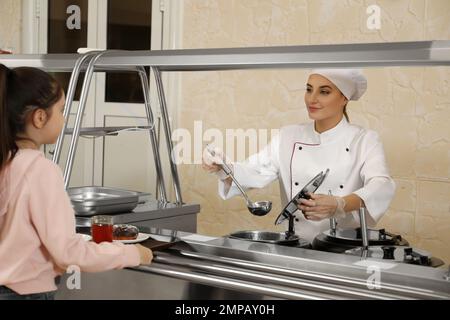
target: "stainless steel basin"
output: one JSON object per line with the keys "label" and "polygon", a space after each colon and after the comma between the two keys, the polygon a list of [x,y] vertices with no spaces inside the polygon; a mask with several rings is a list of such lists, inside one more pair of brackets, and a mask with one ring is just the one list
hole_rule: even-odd
{"label": "stainless steel basin", "polygon": [[234,238],[236,239],[252,241],[269,243],[280,244],[293,245],[297,244],[300,238],[296,235],[292,235],[288,236],[285,232],[279,232],[257,231],[239,231],[229,235],[230,238]]}
{"label": "stainless steel basin", "polygon": [[106,214],[130,212],[138,206],[139,197],[139,193],[137,192],[107,187],[87,186],[85,187],[81,187],[69,188],[67,191],[71,199],[72,204],[77,215],[83,215],[87,216],[97,214]]}

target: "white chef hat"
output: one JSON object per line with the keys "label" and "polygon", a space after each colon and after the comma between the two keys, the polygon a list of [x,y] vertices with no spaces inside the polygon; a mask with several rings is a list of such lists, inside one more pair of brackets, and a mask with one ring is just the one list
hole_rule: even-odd
{"label": "white chef hat", "polygon": [[314,69],[310,74],[318,74],[325,77],[335,85],[342,93],[348,100],[357,100],[363,95],[367,88],[367,80],[363,73],[358,69]]}

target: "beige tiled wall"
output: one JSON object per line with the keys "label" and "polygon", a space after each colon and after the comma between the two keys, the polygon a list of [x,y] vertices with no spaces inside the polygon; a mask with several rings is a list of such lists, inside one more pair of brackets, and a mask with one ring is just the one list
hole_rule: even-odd
{"label": "beige tiled wall", "polygon": [[21,0],[0,0],[0,49],[6,49],[11,50],[16,53],[20,53],[21,51]]}
{"label": "beige tiled wall", "polygon": [[[396,195],[389,210],[378,225],[403,235],[415,246],[429,251],[450,262],[450,107],[450,68],[393,67],[364,69],[370,86],[362,101],[349,105],[350,121],[379,131],[383,140],[391,172],[398,186]],[[351,1],[331,0],[272,0],[186,0],[184,4],[183,48],[229,47],[348,43],[429,40],[450,40],[450,0]],[[229,128],[278,128],[284,125],[307,121],[303,98],[307,70],[294,70],[236,71],[183,74],[183,85],[179,119],[179,125],[193,131],[193,121],[202,120],[204,129],[217,127],[222,130]],[[280,208],[278,182],[263,190],[254,190],[249,194],[255,199],[270,199],[275,203],[272,213],[262,218],[254,217],[247,212],[243,200],[239,198],[223,201],[217,196],[217,180],[203,171],[199,165],[182,165],[181,172],[185,201],[201,203],[202,208],[198,221],[200,234],[221,235],[244,229],[275,229],[273,222]],[[381,8],[381,30],[371,31],[366,28],[366,7],[377,3]]]}

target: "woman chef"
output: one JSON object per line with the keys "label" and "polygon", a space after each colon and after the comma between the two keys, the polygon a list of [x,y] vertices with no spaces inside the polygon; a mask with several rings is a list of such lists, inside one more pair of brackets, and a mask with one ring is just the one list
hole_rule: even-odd
{"label": "woman chef", "polygon": [[[234,175],[244,188],[262,188],[277,178],[281,180],[281,194],[283,204],[294,197],[316,174],[329,168],[329,174],[317,191],[312,195],[310,200],[302,199],[298,207],[304,215],[297,215],[295,228],[305,240],[312,241],[316,235],[329,228],[328,218],[335,217],[340,226],[354,226],[359,223],[358,209],[362,206],[366,206],[368,225],[375,225],[387,209],[394,195],[396,185],[389,174],[381,140],[376,132],[349,123],[346,107],[349,100],[358,100],[367,89],[367,80],[359,70],[349,69],[322,69],[313,71],[309,76],[304,99],[308,113],[313,122],[283,127],[280,131],[262,151],[249,157],[245,162],[232,164]],[[215,157],[205,150],[203,157],[203,168],[209,172],[218,174],[219,180],[219,194],[224,199],[228,199],[240,193],[230,177],[225,176],[218,165],[222,162],[223,154],[217,149]]]}

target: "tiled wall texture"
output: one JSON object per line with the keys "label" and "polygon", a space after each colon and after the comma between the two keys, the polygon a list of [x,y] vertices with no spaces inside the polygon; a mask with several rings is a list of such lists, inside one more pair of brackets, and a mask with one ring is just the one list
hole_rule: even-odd
{"label": "tiled wall texture", "polygon": [[22,1],[18,0],[0,0],[0,49],[11,51],[15,53],[20,53],[21,49],[21,6]]}
{"label": "tiled wall texture", "polygon": [[[351,122],[377,130],[382,137],[391,173],[397,184],[397,192],[390,208],[378,225],[403,236],[412,244],[450,262],[450,125],[450,67],[391,67],[365,69],[369,84],[368,90],[362,100],[348,104]],[[396,1],[330,0],[323,1],[313,0],[186,0],[184,4],[183,48],[200,48],[322,44],[430,40],[450,40],[450,0],[400,0]],[[185,73],[183,77],[182,96],[180,103],[179,126],[193,131],[194,121],[203,120],[203,131],[209,128],[228,129],[274,129],[289,124],[308,121],[303,100],[305,82],[309,70],[270,70]],[[249,214],[241,197],[223,201],[217,195],[217,179],[202,170],[200,165],[182,165],[180,169],[185,201],[199,203],[203,207],[198,217],[199,233],[211,235],[223,235],[237,230],[252,229],[276,230],[273,223],[280,209],[278,183],[274,183],[263,190],[250,191],[251,199],[274,201],[274,208],[268,216],[256,217]],[[376,3],[381,9],[381,30],[368,30],[366,7]]]}

